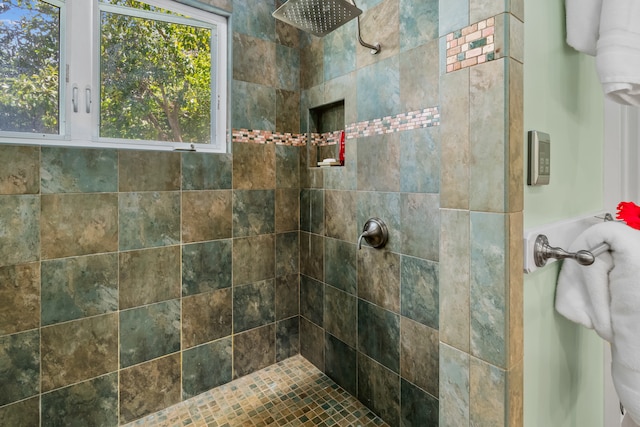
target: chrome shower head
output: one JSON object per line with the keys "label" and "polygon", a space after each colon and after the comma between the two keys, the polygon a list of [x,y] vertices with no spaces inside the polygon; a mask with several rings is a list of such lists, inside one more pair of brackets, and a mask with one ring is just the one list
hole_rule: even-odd
{"label": "chrome shower head", "polygon": [[274,17],[304,31],[308,32],[316,36],[321,37],[333,31],[344,24],[360,15],[362,11],[354,5],[345,0],[289,0],[273,13]]}

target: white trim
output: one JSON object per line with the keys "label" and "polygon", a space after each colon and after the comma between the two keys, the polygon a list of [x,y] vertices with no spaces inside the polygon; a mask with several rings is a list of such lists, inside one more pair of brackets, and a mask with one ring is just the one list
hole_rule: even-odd
{"label": "white trim", "polygon": [[[182,150],[225,153],[229,150],[228,140],[230,133],[227,129],[230,122],[228,104],[230,84],[227,80],[229,72],[228,18],[210,11],[166,0],[141,0],[146,3],[191,17],[189,18],[155,12],[140,12],[91,0],[43,0],[60,7],[60,59],[59,134],[33,134],[18,132],[0,132],[0,143],[26,145],[154,150]],[[99,137],[100,82],[100,10],[116,13],[132,14],[137,17],[145,17],[194,26],[201,26],[211,31],[211,140],[204,143],[188,143],[120,139]],[[72,92],[74,87],[78,88],[78,113],[72,111]],[[88,93],[91,97],[91,111],[87,115],[85,106]]]}
{"label": "white trim", "polygon": [[[617,204],[622,201],[630,201],[640,204],[640,146],[640,112],[638,108],[617,104],[605,98],[604,111],[604,132],[603,185],[604,191],[603,198],[604,208],[615,215]],[[609,344],[604,344],[604,403],[604,414],[603,427],[620,427],[622,418],[620,410],[620,403],[611,378],[611,358]]]}
{"label": "white trim", "polygon": [[640,148],[638,147],[640,139],[640,110],[634,107],[624,106],[605,99],[604,110],[604,182],[604,193],[603,198],[604,208],[614,213],[617,205],[620,201],[632,201],[640,205],[640,173],[639,169],[640,161]]}

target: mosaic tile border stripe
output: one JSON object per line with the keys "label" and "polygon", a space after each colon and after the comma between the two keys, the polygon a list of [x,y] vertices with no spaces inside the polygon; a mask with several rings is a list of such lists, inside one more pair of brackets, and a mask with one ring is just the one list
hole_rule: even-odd
{"label": "mosaic tile border stripe", "polygon": [[[346,125],[345,138],[350,139],[372,136],[429,127],[440,126],[440,116],[439,107],[435,106],[391,116]],[[297,146],[303,146],[307,144],[307,136],[303,133],[282,133],[270,131],[242,129],[232,129],[232,141],[243,143],[270,144]],[[340,137],[340,131],[321,133],[311,133],[311,144],[321,146],[338,144]]]}
{"label": "mosaic tile border stripe", "polygon": [[495,42],[494,38],[495,30],[495,18],[492,17],[446,35],[446,71],[447,73],[470,67],[479,64],[495,59]]}

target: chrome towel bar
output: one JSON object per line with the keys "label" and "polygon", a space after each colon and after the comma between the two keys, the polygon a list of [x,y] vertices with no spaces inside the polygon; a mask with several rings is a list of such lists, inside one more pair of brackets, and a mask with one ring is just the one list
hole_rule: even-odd
{"label": "chrome towel bar", "polygon": [[558,259],[572,259],[582,265],[588,266],[595,262],[595,258],[609,249],[609,245],[603,243],[592,249],[588,250],[580,250],[574,253],[566,251],[562,248],[549,246],[548,238],[543,234],[540,234],[536,239],[534,246],[534,259],[537,267],[542,267],[546,265],[547,260],[551,258]]}

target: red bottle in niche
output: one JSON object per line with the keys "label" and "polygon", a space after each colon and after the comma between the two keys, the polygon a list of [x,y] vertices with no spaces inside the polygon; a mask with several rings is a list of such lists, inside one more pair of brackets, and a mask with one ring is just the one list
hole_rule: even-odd
{"label": "red bottle in niche", "polygon": [[345,161],[345,132],[346,131],[342,130],[340,136],[339,158],[340,165],[344,167]]}

